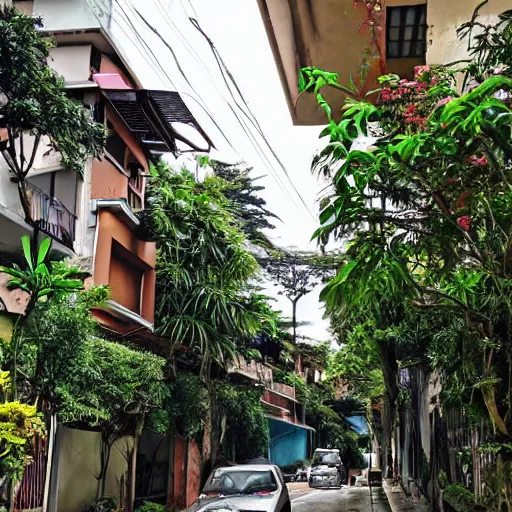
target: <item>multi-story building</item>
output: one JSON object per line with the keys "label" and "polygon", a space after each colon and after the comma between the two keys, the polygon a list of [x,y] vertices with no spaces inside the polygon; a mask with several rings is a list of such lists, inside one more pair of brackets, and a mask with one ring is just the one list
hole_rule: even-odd
{"label": "multi-story building", "polygon": [[256,382],[265,387],[261,398],[261,402],[266,412],[269,426],[269,436],[268,459],[281,466],[289,465],[300,460],[306,460],[312,454],[314,437],[314,429],[307,425],[305,418],[306,414],[305,406],[297,400],[295,387],[274,381],[272,367],[267,364],[253,361],[249,363],[241,358],[239,358],[233,362],[228,374],[233,378]]}
{"label": "multi-story building", "polygon": [[[35,14],[42,19],[41,32],[55,41],[55,47],[50,50],[49,64],[64,78],[68,94],[81,102],[94,121],[104,124],[107,136],[105,152],[100,159],[89,158],[83,169],[83,179],[63,166],[59,153],[53,150],[48,140],[42,140],[35,155],[34,164],[27,178],[31,218],[27,220],[6,163],[0,157],[0,260],[15,260],[21,256],[20,236],[33,234],[34,230],[53,239],[52,249],[54,259],[70,258],[90,272],[89,285],[108,285],[111,299],[93,313],[103,329],[116,337],[156,347],[161,341],[154,333],[156,245],[139,237],[137,213],[144,208],[144,197],[150,164],[164,154],[178,155],[181,151],[209,150],[211,143],[177,92],[143,89],[135,72],[126,65],[123,54],[114,44],[106,27],[115,22],[110,1],[61,0],[14,1],[15,6],[26,14]],[[82,510],[95,498],[97,483],[94,474],[98,459],[99,433],[60,427],[57,435],[56,456],[51,474],[49,498],[44,510]],[[0,336],[8,337],[13,314],[23,314],[28,296],[19,290],[12,291],[7,288],[9,277],[0,273]],[[160,465],[151,483],[136,481],[142,496],[167,496],[170,460],[168,438],[157,440],[161,448],[155,456]],[[30,478],[20,492],[20,508],[40,507],[42,496],[33,481],[44,481],[45,464],[30,469]],[[107,493],[116,496],[128,463],[118,449],[112,457],[107,478]],[[142,437],[138,454],[142,457],[157,442],[149,435]],[[35,142],[27,132],[23,137],[24,148],[28,152]],[[194,141],[187,138],[193,130]]]}
{"label": "multi-story building", "polygon": [[[101,159],[88,159],[83,172],[83,180],[75,173],[62,167],[60,157],[45,140],[41,141],[28,182],[32,223],[25,220],[16,189],[4,162],[0,162],[0,251],[6,256],[18,252],[20,235],[31,233],[35,227],[54,239],[53,250],[58,257],[77,257],[91,273],[90,284],[110,286],[111,299],[105,307],[94,312],[104,328],[123,336],[149,337],[153,330],[156,250],[155,244],[139,239],[135,233],[139,223],[136,213],[144,207],[144,195],[150,162],[164,153],[175,153],[189,141],[176,131],[176,123],[196,127],[207,151],[211,144],[177,92],[145,90],[138,87],[139,81],[134,73],[124,65],[122,56],[112,43],[108,33],[101,27],[109,24],[111,14],[109,2],[95,2],[100,8],[93,12],[85,0],[35,0],[15,2],[16,7],[24,13],[41,15],[43,22],[41,31],[54,39],[56,46],[50,50],[50,64],[65,80],[69,95],[81,101],[94,121],[103,123],[107,131],[106,149]],[[17,313],[23,300],[19,292],[8,291],[0,275],[0,306],[8,312]],[[24,134],[24,146],[28,149],[33,140],[29,134]]]}
{"label": "multi-story building", "polygon": [[[377,76],[394,72],[404,78],[412,78],[415,66],[425,64],[446,64],[467,58],[467,41],[458,41],[456,30],[461,24],[470,20],[476,7],[482,3],[478,0],[454,0],[447,2],[440,0],[354,0],[325,0],[313,2],[306,0],[258,0],[293,121],[299,125],[325,124],[325,114],[317,106],[314,96],[309,94],[299,95],[298,88],[299,70],[304,67],[311,66],[338,73],[340,83],[348,87],[351,77],[356,86],[368,91],[375,88]],[[511,7],[507,0],[492,0],[480,9],[481,21],[485,24]],[[323,94],[332,107],[333,113],[339,112],[345,100],[343,93],[325,88]],[[360,83],[361,72],[368,74],[365,83]]]}

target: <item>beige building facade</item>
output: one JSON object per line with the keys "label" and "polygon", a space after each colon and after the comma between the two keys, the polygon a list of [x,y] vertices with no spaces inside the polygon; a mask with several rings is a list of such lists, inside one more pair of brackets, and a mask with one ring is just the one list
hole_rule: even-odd
{"label": "beige building facade", "polygon": [[[351,79],[362,95],[376,86],[378,76],[387,73],[395,73],[405,78],[412,78],[415,66],[426,64],[446,64],[467,58],[467,41],[458,41],[456,31],[460,25],[470,20],[480,0],[355,0],[257,0],[273,52],[293,122],[298,125],[326,124],[324,113],[317,105],[313,95],[299,95],[298,88],[299,72],[301,68],[311,66],[338,73],[340,84],[348,86]],[[480,21],[485,24],[494,22],[498,15],[511,7],[510,0],[490,0],[480,10]],[[346,99],[342,92],[325,89],[322,93],[333,108],[334,113],[338,112]]]}

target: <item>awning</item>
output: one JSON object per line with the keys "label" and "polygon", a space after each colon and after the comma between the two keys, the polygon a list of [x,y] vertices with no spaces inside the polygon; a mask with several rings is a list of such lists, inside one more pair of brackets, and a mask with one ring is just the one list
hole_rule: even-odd
{"label": "awning", "polygon": [[[127,90],[127,86],[122,88],[112,89],[108,87],[113,79],[97,81],[104,96],[117,114],[131,131],[138,136],[143,145],[154,154],[160,154],[170,152],[174,153],[192,151],[209,152],[213,146],[212,142],[197,122],[178,92],[168,91],[140,90]],[[185,134],[186,130],[179,129],[179,124],[194,131],[195,137]],[[178,148],[177,141],[181,143]]]}
{"label": "awning", "polygon": [[272,416],[273,415],[266,414],[266,417],[269,419],[283,423],[284,423],[292,427],[294,427],[308,430],[317,432],[315,431],[317,430],[312,427],[304,424],[298,424],[287,421],[283,419]]}
{"label": "awning", "polygon": [[101,89],[110,90],[129,90],[133,88],[124,81],[120,74],[116,73],[97,73],[93,75],[93,79],[98,85]]}
{"label": "awning", "polygon": [[347,421],[355,432],[360,435],[367,435],[369,432],[368,424],[364,416],[352,416],[350,417],[346,417]]}

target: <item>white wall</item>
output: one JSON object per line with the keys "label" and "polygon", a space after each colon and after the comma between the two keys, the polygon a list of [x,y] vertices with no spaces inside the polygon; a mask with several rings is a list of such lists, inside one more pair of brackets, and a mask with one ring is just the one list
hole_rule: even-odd
{"label": "white wall", "polygon": [[[456,29],[464,23],[470,20],[476,7],[480,4],[482,0],[428,0],[427,20],[429,27],[428,39],[430,44],[427,53],[427,63],[432,64],[445,64],[467,58],[467,40],[457,41]],[[511,0],[491,0],[480,11],[480,17],[478,21],[484,24],[490,24],[495,22],[498,15],[512,7]]]}

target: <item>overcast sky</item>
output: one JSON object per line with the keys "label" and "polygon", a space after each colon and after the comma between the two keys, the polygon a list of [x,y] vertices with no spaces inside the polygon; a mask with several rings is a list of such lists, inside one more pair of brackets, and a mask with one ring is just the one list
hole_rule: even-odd
{"label": "overcast sky", "polygon": [[[319,127],[294,127],[292,123],[256,0],[117,0],[110,32],[143,86],[147,88],[177,90],[218,148],[210,156],[227,161],[244,160],[253,167],[255,176],[265,175],[263,183],[266,187],[264,194],[269,208],[281,218],[271,236],[281,246],[315,249],[315,244],[308,241],[316,227],[316,200],[321,187],[310,171],[311,159],[318,145]],[[215,45],[222,59],[231,72],[266,138],[286,168],[289,178],[272,155],[254,124],[249,121],[250,114],[234,89],[232,97],[209,44],[203,35],[193,25],[189,18],[196,18],[201,28]],[[312,322],[311,326],[302,328],[301,333],[320,340],[328,339],[327,322],[323,321],[318,299],[318,290],[301,300],[298,311],[299,320]],[[273,293],[280,301],[275,306],[289,316],[291,312],[289,302]],[[141,15],[167,41],[167,47],[142,19]],[[221,133],[211,118],[220,126]]]}

